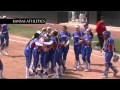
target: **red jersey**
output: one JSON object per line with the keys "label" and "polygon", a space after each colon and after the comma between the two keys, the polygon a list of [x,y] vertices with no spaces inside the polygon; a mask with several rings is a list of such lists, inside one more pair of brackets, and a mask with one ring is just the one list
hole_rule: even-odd
{"label": "red jersey", "polygon": [[102,34],[106,29],[104,21],[98,21],[96,29],[96,32]]}

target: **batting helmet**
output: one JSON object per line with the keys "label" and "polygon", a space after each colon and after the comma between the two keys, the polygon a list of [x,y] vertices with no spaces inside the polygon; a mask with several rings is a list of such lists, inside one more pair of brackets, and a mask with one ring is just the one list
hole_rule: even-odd
{"label": "batting helmet", "polygon": [[110,37],[111,33],[111,32],[106,30],[106,31],[103,32],[103,36],[104,35],[108,37]]}

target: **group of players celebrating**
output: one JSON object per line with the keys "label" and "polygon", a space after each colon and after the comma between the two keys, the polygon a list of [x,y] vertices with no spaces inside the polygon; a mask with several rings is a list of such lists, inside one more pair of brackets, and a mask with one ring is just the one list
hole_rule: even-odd
{"label": "group of players celebrating", "polygon": [[[78,70],[81,68],[81,64],[79,58],[80,53],[82,56],[83,62],[81,63],[86,64],[86,68],[85,71],[90,71],[90,58],[92,50],[91,43],[93,35],[90,33],[92,33],[90,27],[89,29],[87,24],[85,24],[83,29],[81,29],[81,27],[79,25],[75,26],[75,31],[72,35],[72,38],[71,35],[67,30],[67,28],[66,26],[62,26],[62,30],[59,34],[58,31],[59,30],[52,30],[52,28],[50,27],[44,28],[43,27],[41,33],[39,30],[38,32],[34,34],[34,36],[28,43],[25,48],[24,53],[25,51],[26,61],[26,78],[28,78],[30,77],[30,73],[29,71],[32,57],[32,55],[34,59],[32,67],[33,71],[35,75],[35,77],[37,77],[41,78],[41,76],[39,73],[38,75],[38,71],[37,67],[39,66],[42,68],[42,77],[48,78],[49,62],[51,62],[51,67],[50,67],[52,71],[55,71],[55,75],[51,78],[58,78],[65,72],[66,68],[66,60],[67,54],[69,50],[69,44],[71,39],[75,40],[74,41],[74,45],[75,61],[74,70]],[[58,70],[57,66],[58,64],[59,68]]]}
{"label": "group of players celebrating", "polygon": [[[31,73],[30,71],[31,61],[33,57],[32,70],[32,74],[33,74],[35,78],[48,78],[49,70],[55,72],[55,75],[51,77],[53,78],[60,78],[67,68],[66,65],[66,60],[67,54],[69,50],[69,45],[71,40],[73,40],[74,45],[75,63],[73,70],[79,70],[81,69],[81,65],[84,64],[86,65],[85,72],[89,72],[90,70],[90,59],[92,51],[92,47],[91,44],[93,36],[92,30],[88,27],[88,24],[84,24],[83,28],[78,25],[75,26],[75,30],[72,34],[72,36],[67,30],[67,26],[62,26],[62,29],[60,33],[57,29],[54,30],[50,27],[44,28],[43,27],[41,31],[36,31],[38,32],[34,34],[32,39],[28,42],[24,50],[24,52],[26,59],[26,78],[31,78]],[[106,30],[103,34],[104,40],[105,38],[104,47],[101,49],[104,50],[106,52],[105,57],[106,66],[103,77],[107,77],[109,69],[110,68],[114,71],[114,75],[118,74],[118,70],[113,66],[111,62],[110,62],[113,55],[113,49],[112,49],[114,45],[114,40],[110,38],[110,32]],[[82,56],[82,60],[80,63],[79,55],[81,54]]]}

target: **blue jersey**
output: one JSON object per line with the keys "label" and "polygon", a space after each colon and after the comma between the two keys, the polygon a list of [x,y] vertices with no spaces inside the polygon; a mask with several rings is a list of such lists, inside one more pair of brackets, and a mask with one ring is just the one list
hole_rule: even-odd
{"label": "blue jersey", "polygon": [[85,36],[86,32],[86,29],[84,28],[83,27],[82,32]]}
{"label": "blue jersey", "polygon": [[40,33],[40,38],[43,37],[43,33]]}
{"label": "blue jersey", "polygon": [[52,51],[56,49],[56,45],[57,41],[56,41],[55,37],[51,36],[50,41],[53,41],[53,48],[49,49],[51,50],[52,50]]}
{"label": "blue jersey", "polygon": [[[53,41],[53,42],[52,46],[54,44],[55,40],[56,39],[52,36],[48,39],[44,40],[44,42],[48,42]],[[46,45],[48,49],[51,45]],[[52,50],[52,49],[51,48],[51,50]]]}
{"label": "blue jersey", "polygon": [[81,36],[82,38],[83,34],[82,32],[74,32],[72,36],[73,36],[74,41],[74,45],[79,45],[80,44],[79,41]]}
{"label": "blue jersey", "polygon": [[[92,41],[92,36],[90,35],[85,34],[84,37],[85,41],[83,41],[83,45],[86,46],[88,46],[86,42],[87,41]],[[89,46],[91,46],[90,44]]]}
{"label": "blue jersey", "polygon": [[27,47],[27,49],[31,48],[32,50],[35,46],[35,42],[38,42],[39,41],[38,38],[35,38],[29,42],[26,47]]}
{"label": "blue jersey", "polygon": [[111,38],[108,38],[108,39],[104,41],[104,46],[103,47],[105,52],[113,52],[114,48],[113,50],[114,42],[115,41]]}
{"label": "blue jersey", "polygon": [[6,32],[4,33],[8,32],[7,25],[8,24],[3,24],[1,25],[2,27],[2,31],[3,33]]}
{"label": "blue jersey", "polygon": [[69,32],[63,32],[63,31],[59,33],[59,39],[61,42],[65,42],[66,43],[69,39],[71,36]]}

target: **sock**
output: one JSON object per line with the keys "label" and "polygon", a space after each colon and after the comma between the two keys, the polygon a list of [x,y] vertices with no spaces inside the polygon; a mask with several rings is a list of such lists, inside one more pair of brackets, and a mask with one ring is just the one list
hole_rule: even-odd
{"label": "sock", "polygon": [[59,66],[60,73],[62,76],[63,72],[63,68],[62,65]]}
{"label": "sock", "polygon": [[59,75],[58,72],[58,70],[56,66],[54,69],[57,76]]}
{"label": "sock", "polygon": [[77,59],[75,62],[74,68],[77,68]]}
{"label": "sock", "polygon": [[26,67],[26,77],[29,76],[29,69],[30,68]]}
{"label": "sock", "polygon": [[90,63],[87,64],[88,69],[90,69]]}

